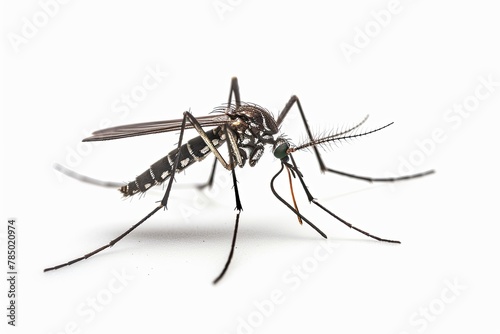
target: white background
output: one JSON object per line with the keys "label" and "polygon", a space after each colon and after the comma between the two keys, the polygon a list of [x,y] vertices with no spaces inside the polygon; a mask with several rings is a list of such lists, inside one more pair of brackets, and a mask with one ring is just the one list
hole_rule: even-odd
{"label": "white background", "polygon": [[[489,1],[401,1],[387,25],[381,28],[372,12],[381,13],[391,4],[387,1],[253,1],[69,1],[44,22],[40,1],[9,2],[3,11],[2,202],[2,246],[5,242],[6,219],[14,216],[18,222],[18,327],[8,332],[55,333],[159,332],[250,333],[303,332],[330,333],[407,333],[482,332],[498,330],[499,297],[498,247],[498,109],[500,105],[500,58],[498,9]],[[348,229],[308,203],[297,181],[295,185],[300,210],[328,235],[329,254],[322,246],[322,238],[306,225],[300,226],[294,216],[272,196],[268,183],[280,166],[268,150],[256,167],[237,170],[243,207],[235,256],[226,277],[215,287],[211,282],[227,260],[234,221],[234,200],[228,172],[218,168],[219,180],[212,192],[205,195],[175,186],[168,211],[159,213],[114,247],[86,261],[56,272],[42,273],[43,268],[66,261],[107,243],[152,210],[162,195],[161,189],[126,201],[116,191],[83,184],[56,173],[51,167],[54,162],[72,166],[78,172],[102,179],[129,181],[173,148],[177,138],[173,133],[103,143],[99,146],[83,147],[80,140],[107,119],[112,125],[177,118],[188,108],[195,115],[204,115],[226,100],[231,76],[238,76],[243,100],[263,105],[276,115],[292,94],[298,94],[315,133],[351,125],[370,114],[366,130],[394,121],[394,125],[378,133],[333,147],[322,154],[329,166],[354,173],[376,176],[398,173],[403,161],[414,161],[414,172],[435,169],[436,175],[392,185],[370,184],[333,175],[321,175],[310,151],[295,154],[312,193],[329,208],[358,227],[384,237],[402,240],[401,246],[376,242]],[[131,110],[115,109],[122,96],[140,88],[149,67],[169,74]],[[212,161],[211,157],[177,177],[178,184],[205,181]],[[304,132],[295,109],[282,129],[295,142],[302,140]],[[17,47],[12,44],[14,34],[22,36],[24,25],[37,19],[40,26]],[[450,107],[479,101],[466,118],[448,114]],[[482,101],[474,97],[483,77],[497,82]],[[2,281],[2,327],[6,327],[6,284]],[[276,185],[282,195],[290,199],[285,173]],[[341,45],[361,46],[349,57],[344,56]],[[434,131],[441,131],[441,143],[428,144]],[[228,4],[232,10],[218,12],[213,4]],[[367,29],[371,35],[364,45],[359,32]],[[125,284],[115,280],[116,272],[126,275]],[[290,271],[296,265],[305,273],[300,277]],[[84,152],[72,161],[69,152]],[[417,143],[427,142],[425,155]],[[282,295],[277,301],[268,301],[276,294]]]}

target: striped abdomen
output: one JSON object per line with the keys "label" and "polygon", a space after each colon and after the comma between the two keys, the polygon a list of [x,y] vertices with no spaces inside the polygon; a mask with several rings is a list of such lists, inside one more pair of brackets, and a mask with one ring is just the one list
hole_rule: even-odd
{"label": "striped abdomen", "polygon": [[[161,159],[156,162],[146,171],[138,176],[135,180],[120,188],[120,192],[125,196],[131,196],[140,192],[144,192],[153,186],[164,182],[172,173],[173,165],[180,150],[180,157],[177,172],[182,171],[193,163],[203,159],[211,152],[200,135],[190,140],[178,149],[176,148]],[[208,137],[217,149],[225,141],[220,137],[224,135],[220,126],[206,132]]]}

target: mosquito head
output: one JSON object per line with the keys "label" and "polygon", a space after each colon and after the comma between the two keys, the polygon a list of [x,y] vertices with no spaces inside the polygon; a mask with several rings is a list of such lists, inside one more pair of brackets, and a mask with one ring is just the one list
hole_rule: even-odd
{"label": "mosquito head", "polygon": [[290,144],[288,140],[287,140],[283,137],[278,137],[274,144],[273,145],[273,153],[276,158],[281,160],[285,159],[285,161],[287,161],[290,147]]}

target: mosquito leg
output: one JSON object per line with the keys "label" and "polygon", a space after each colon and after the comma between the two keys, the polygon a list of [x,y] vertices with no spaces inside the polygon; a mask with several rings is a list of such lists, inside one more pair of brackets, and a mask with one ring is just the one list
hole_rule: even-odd
{"label": "mosquito leg", "polygon": [[284,168],[283,162],[281,168],[278,172],[271,180],[270,185],[272,191],[276,198],[280,201],[292,211],[295,215],[299,217],[309,225],[315,230],[323,237],[326,239],[327,237],[325,233],[323,232],[305,217],[291,205],[282,198],[276,191],[274,187],[274,182],[276,178],[280,175]]}
{"label": "mosquito leg", "polygon": [[[319,163],[321,172],[329,172],[353,178],[370,182],[391,182],[411,179],[420,177],[428,175],[434,173],[434,170],[430,170],[425,172],[409,175],[399,177],[377,178],[362,176],[344,172],[329,168],[326,166],[316,146],[313,146],[313,150]],[[298,108],[304,125],[308,136],[311,141],[314,139],[311,132],[302,107],[299,99],[297,96],[293,95],[285,106],[281,113],[279,114],[277,122],[278,126],[280,126],[290,110],[295,103]],[[347,132],[351,131],[355,129],[362,124],[363,124],[366,119],[366,117],[362,122],[347,131]]]}
{"label": "mosquito leg", "polygon": [[[208,137],[206,133],[200,124],[195,117],[188,112],[184,112],[183,123],[187,120],[191,123],[194,128],[198,133],[205,143],[210,151],[214,154],[217,159],[226,169],[231,170],[233,165],[227,163],[218,150]],[[183,135],[183,129],[185,126],[181,127],[181,132]],[[221,140],[227,140],[227,133],[225,138]]]}
{"label": "mosquito leg", "polygon": [[324,169],[329,172],[361,180],[364,180],[370,182],[392,182],[406,180],[421,177],[432,174],[436,171],[430,170],[423,172],[415,174],[407,175],[399,177],[378,178],[363,176],[361,176],[329,168]]}
{"label": "mosquito leg", "polygon": [[[332,216],[350,228],[355,230],[367,236],[376,240],[381,241],[392,243],[400,243],[400,241],[381,238],[371,234],[367,232],[356,227],[340,217],[329,210],[319,203],[313,196],[308,189],[303,179],[302,173],[297,173],[302,186],[308,198],[309,202],[313,203]],[[288,166],[298,171],[298,168],[292,156],[293,155],[289,155],[292,161],[293,166]],[[289,163],[284,163],[287,164]]]}
{"label": "mosquito leg", "polygon": [[202,190],[206,188],[211,189],[212,185],[213,186],[215,174],[215,171],[218,161],[215,157],[212,167],[208,180],[206,182],[200,183],[191,184],[191,183],[177,185],[177,187],[182,188],[193,188],[193,187],[199,190]]}
{"label": "mosquito leg", "polygon": [[[283,121],[287,115],[294,104],[296,104],[298,108],[309,139],[312,141],[313,139],[312,133],[310,129],[301,105],[299,98],[294,94],[289,100],[282,111],[278,116],[277,123],[278,127],[280,127]],[[316,146],[312,146],[319,163],[321,171],[324,172],[326,168],[321,158],[319,151]]]}
{"label": "mosquito leg", "polygon": [[236,240],[239,222],[240,212],[238,212],[236,216],[235,227],[234,229],[233,236],[230,253],[227,260],[225,265],[221,273],[214,279],[213,284],[217,284],[222,278],[225,274],[228,268],[233,256]]}
{"label": "mosquito leg", "polygon": [[163,206],[158,206],[146,216],[141,220],[130,228],[125,232],[116,238],[112,240],[107,244],[81,257],[77,258],[65,263],[52,267],[44,269],[44,272],[55,270],[75,263],[88,258],[106,249],[111,247],[131,232],[143,223],[158,211]]}
{"label": "mosquito leg", "polygon": [[[184,112],[184,114],[181,125],[179,137],[177,149],[179,153],[177,154],[172,167],[172,175],[170,176],[168,184],[165,193],[160,205],[166,209],[168,200],[175,176],[175,174],[177,171],[179,165],[181,153],[180,155],[180,148],[182,145],[182,143],[184,132],[186,125],[186,121],[190,115],[190,113],[188,112]],[[202,129],[202,131],[206,138],[206,135],[205,133]]]}
{"label": "mosquito leg", "polygon": [[[50,271],[64,267],[88,258],[106,249],[111,247],[135,229],[143,223],[162,208],[166,208],[174,178],[172,174],[169,180],[169,182],[163,198],[160,205],[153,210],[141,220],[130,228],[127,231],[111,241],[107,244],[81,257],[72,260],[66,263],[58,265],[54,267],[47,268],[43,271]],[[201,128],[195,118],[187,112],[185,112],[182,122],[178,145],[178,151],[182,144],[183,137],[186,126],[186,121],[189,120],[194,127],[199,127],[206,138],[205,132]],[[173,167],[174,175],[179,166],[180,154],[177,154]],[[85,182],[91,182],[85,177],[81,178],[79,174],[74,175],[70,173],[64,173],[81,180]],[[206,140],[213,146],[213,145],[207,137]],[[63,167],[63,172],[67,172],[66,171]],[[237,201],[239,204],[239,196]],[[218,151],[214,148],[218,152]]]}
{"label": "mosquito leg", "polygon": [[[238,108],[241,104],[240,94],[238,81],[237,77],[233,77],[231,80],[230,91],[228,99],[228,107],[230,106],[233,98],[233,93],[234,95],[235,103]],[[210,176],[207,182],[197,186],[198,189],[202,189],[206,187],[207,187],[211,188],[213,184],[215,172],[217,164],[217,160],[215,161],[214,161]]]}
{"label": "mosquito leg", "polygon": [[[243,209],[241,203],[238,187],[238,183],[235,172],[235,168],[231,170],[233,182],[233,187],[235,194],[236,205],[235,210],[237,210],[233,235],[231,247],[229,255],[224,267],[220,274],[214,279],[213,284],[216,284],[223,277],[227,270],[229,266],[233,256],[235,247],[238,228],[239,224],[239,220],[240,214]],[[233,152],[234,148],[230,146],[227,148],[229,149],[230,163],[232,166],[233,162]],[[236,146],[236,152],[238,149]]]}
{"label": "mosquito leg", "polygon": [[207,187],[210,189],[213,185],[216,167],[218,162],[217,158],[215,158],[212,167],[211,172],[207,181],[201,184],[197,184],[196,187],[197,189],[201,190]]}
{"label": "mosquito leg", "polygon": [[[233,77],[231,80],[230,91],[228,99],[228,107],[230,106],[233,98],[233,93],[234,95],[235,103],[238,108],[241,104],[241,100],[240,97],[239,86],[238,82],[237,77]],[[217,164],[217,160],[215,160],[212,168],[211,173],[207,182],[197,186],[198,189],[202,189],[206,187],[207,187],[211,188],[213,184],[215,172]]]}
{"label": "mosquito leg", "polygon": [[[227,164],[219,152],[210,141],[207,137],[204,131],[198,121],[192,115],[188,113],[189,120],[192,125],[203,139],[211,151],[215,155],[217,159],[226,169],[230,170],[234,167],[234,163]],[[234,95],[235,103],[238,108],[241,104],[239,88],[237,77],[233,77],[231,80],[230,91],[228,99],[228,109],[231,104]],[[233,146],[234,155],[237,159],[238,165],[242,166],[242,158],[237,147],[236,141],[237,141],[236,135],[232,132],[226,127],[225,128],[226,139],[228,142],[228,146]],[[199,186],[200,189],[208,185],[210,187],[213,183],[214,176],[216,167],[216,161],[214,163],[208,182]]]}
{"label": "mosquito leg", "polygon": [[[162,208],[166,208],[172,185],[174,177],[172,176],[169,181],[165,194],[162,200],[160,205],[158,206],[140,221],[134,225],[124,233],[107,244],[81,257],[75,259],[63,264],[53,267],[44,269],[44,271],[49,271],[61,268],[72,264],[88,258],[110,247],[111,247],[139,226],[153,215]],[[190,114],[186,112],[184,115],[182,122],[178,145],[178,151],[182,143],[186,122],[187,119],[189,119]],[[173,167],[173,171],[175,172],[179,166],[180,154],[177,154]]]}
{"label": "mosquito leg", "polygon": [[[49,271],[61,268],[72,264],[88,258],[106,249],[111,247],[135,229],[148,219],[154,214],[162,208],[166,208],[172,185],[174,177],[173,176],[169,178],[169,182],[164,196],[162,200],[160,205],[158,206],[140,221],[134,225],[124,233],[107,244],[81,257],[75,259],[63,264],[53,267],[44,269],[44,271]],[[186,123],[189,113],[185,112],[182,122],[178,145],[178,151],[181,146]],[[177,154],[173,167],[174,174],[178,167],[180,158],[180,154]]]}
{"label": "mosquito leg", "polygon": [[72,178],[82,182],[99,186],[103,187],[120,188],[127,183],[121,182],[105,181],[93,178],[76,172],[58,163],[54,163],[53,168],[65,175]]}
{"label": "mosquito leg", "polygon": [[231,104],[233,94],[234,92],[235,102],[235,103],[238,108],[241,104],[239,88],[237,77],[233,77],[231,80],[230,93],[229,92],[228,104],[228,108]]}

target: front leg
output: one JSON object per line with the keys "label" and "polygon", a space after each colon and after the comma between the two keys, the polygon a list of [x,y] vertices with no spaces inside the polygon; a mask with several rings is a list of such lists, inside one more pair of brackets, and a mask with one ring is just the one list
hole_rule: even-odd
{"label": "front leg", "polygon": [[367,236],[376,240],[391,243],[401,243],[400,241],[382,238],[369,233],[355,226],[348,222],[329,210],[317,201],[311,193],[308,188],[304,181],[301,173],[300,173],[292,155],[288,155],[291,159],[293,165],[291,165],[287,162],[283,162],[287,168],[297,171],[297,175],[299,179],[305,193],[310,203],[313,203],[333,217],[344,224],[348,227],[357,231]]}
{"label": "front leg", "polygon": [[[377,178],[357,175],[333,169],[326,166],[316,146],[312,146],[313,150],[319,164],[321,172],[329,172],[353,178],[370,182],[391,182],[412,179],[428,175],[434,173],[434,169],[420,173],[398,177],[382,178]],[[292,107],[292,106],[296,104],[299,110],[305,128],[310,141],[314,141],[314,140],[299,99],[297,96],[293,95],[285,106],[281,113],[279,115],[277,121],[278,127],[280,126]],[[356,129],[365,122],[367,118],[365,118],[362,122],[342,132],[341,134],[345,134]]]}

